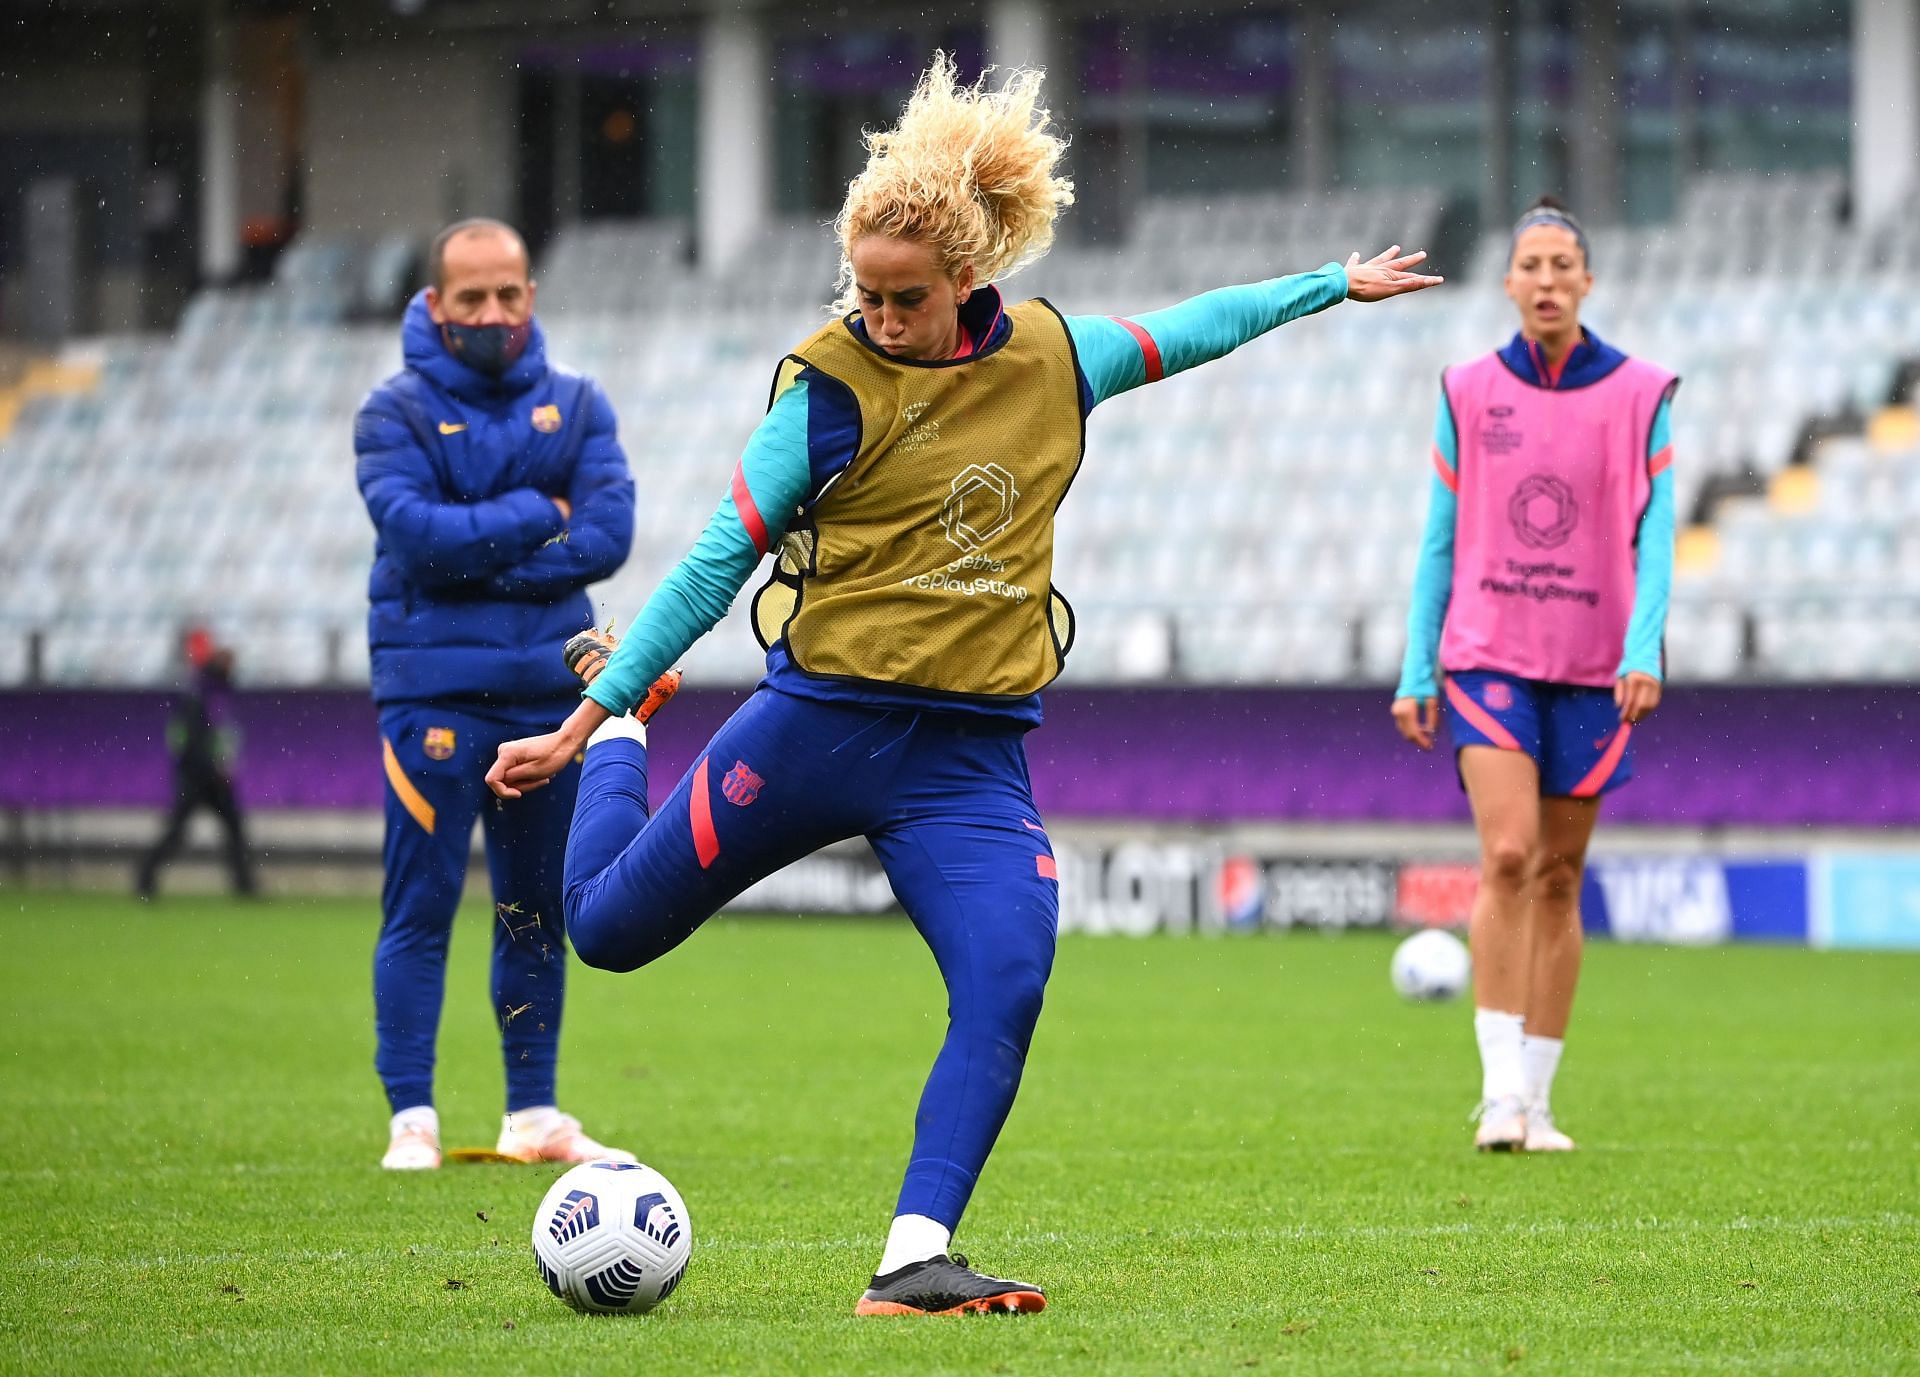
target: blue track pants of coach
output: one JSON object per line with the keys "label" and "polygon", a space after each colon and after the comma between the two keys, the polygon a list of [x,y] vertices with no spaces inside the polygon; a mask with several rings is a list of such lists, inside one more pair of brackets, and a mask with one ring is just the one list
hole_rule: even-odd
{"label": "blue track pants of coach", "polygon": [[483,779],[502,741],[550,730],[564,710],[483,715],[441,707],[405,705],[385,707],[379,716],[387,774],[382,927],[375,950],[376,1066],[394,1111],[433,1102],[436,1036],[442,1009],[450,937],[466,877],[476,816],[482,821],[496,917],[491,929],[491,1001],[501,1035],[508,1111],[554,1103],[557,1054],[565,990],[566,950],[560,890],[561,868],[578,770],[570,765],[546,787],[511,802],[495,799]]}

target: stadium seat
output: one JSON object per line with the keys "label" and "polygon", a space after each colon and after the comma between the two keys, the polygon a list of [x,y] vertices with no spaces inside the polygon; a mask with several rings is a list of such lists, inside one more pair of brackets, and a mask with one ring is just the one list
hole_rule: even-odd
{"label": "stadium seat", "polygon": [[[47,642],[45,671],[63,679],[168,674],[166,645],[103,667],[71,632],[109,604],[123,623],[168,628],[180,617],[220,613],[277,638],[271,673],[294,683],[366,676],[361,617],[372,538],[347,463],[351,415],[368,388],[400,362],[392,315],[418,244],[396,236],[371,244],[303,238],[283,254],[268,285],[198,292],[172,337],[95,341],[102,382],[94,391],[32,397],[0,445],[0,516],[17,538],[0,559],[0,683],[26,675],[28,633],[67,627]],[[1509,335],[1511,311],[1498,289],[1508,241],[1491,234],[1452,288],[1382,311],[1336,310],[1200,371],[1106,405],[1090,420],[1089,459],[1062,514],[1056,578],[1082,612],[1075,681],[1176,676],[1221,683],[1396,679],[1408,589],[1428,494],[1427,450],[1438,370]],[[1884,406],[1901,360],[1920,354],[1920,289],[1879,269],[1904,261],[1906,234],[1841,221],[1842,180],[1816,175],[1697,179],[1674,226],[1596,230],[1595,330],[1684,374],[1675,427],[1677,496],[1684,517],[1713,479],[1763,480],[1788,468],[1811,419]],[[773,224],[742,252],[754,276],[694,271],[685,222],[601,221],[565,227],[540,265],[541,309],[558,360],[598,375],[616,404],[642,493],[633,559],[595,594],[605,616],[629,617],[710,514],[762,406],[776,358],[817,322],[834,289],[835,249],[817,222]],[[1887,643],[1920,619],[1920,452],[1841,440],[1820,447],[1813,509],[1779,513],[1754,500],[1721,503],[1717,560],[1677,581],[1669,646],[1676,677],[1875,675],[1913,658]],[[1129,239],[1109,247],[1060,246],[1012,291],[1050,294],[1065,310],[1143,312],[1222,282],[1310,268],[1391,232],[1418,243],[1437,233],[1445,198],[1419,187],[1319,194],[1241,193],[1144,201]],[[761,658],[738,608],[688,662],[708,682],[749,683]],[[1697,229],[1735,225],[1731,251]],[[1750,621],[1759,657],[1742,659]]]}

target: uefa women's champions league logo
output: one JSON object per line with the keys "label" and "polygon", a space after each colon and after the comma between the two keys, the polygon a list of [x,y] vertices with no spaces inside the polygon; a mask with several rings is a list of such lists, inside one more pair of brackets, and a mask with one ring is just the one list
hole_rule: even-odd
{"label": "uefa women's champions league logo", "polygon": [[1508,405],[1494,405],[1486,408],[1487,422],[1483,423],[1479,433],[1482,446],[1490,456],[1503,457],[1517,453],[1524,446],[1524,433],[1508,423],[1515,413],[1515,408]]}
{"label": "uefa women's champions league logo", "polygon": [[1578,503],[1570,486],[1558,477],[1545,474],[1535,474],[1523,479],[1516,487],[1508,503],[1508,516],[1515,534],[1523,545],[1535,550],[1555,549],[1565,544],[1577,526],[1579,515]]}

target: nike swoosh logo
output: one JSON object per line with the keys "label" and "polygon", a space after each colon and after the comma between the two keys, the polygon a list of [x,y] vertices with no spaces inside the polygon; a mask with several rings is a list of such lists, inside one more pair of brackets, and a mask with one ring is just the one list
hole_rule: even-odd
{"label": "nike swoosh logo", "polygon": [[468,426],[464,423],[456,423],[441,421],[439,425],[439,433],[443,435],[452,435],[465,431]]}

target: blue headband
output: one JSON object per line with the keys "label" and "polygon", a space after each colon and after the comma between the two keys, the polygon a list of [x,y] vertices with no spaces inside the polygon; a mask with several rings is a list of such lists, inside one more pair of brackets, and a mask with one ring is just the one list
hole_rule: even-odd
{"label": "blue headband", "polygon": [[1528,212],[1514,226],[1510,248],[1510,258],[1520,236],[1526,229],[1539,225],[1551,225],[1563,228],[1573,235],[1589,267],[1591,267],[1592,255],[1587,237],[1583,229],[1569,216],[1555,209],[1542,207]]}

